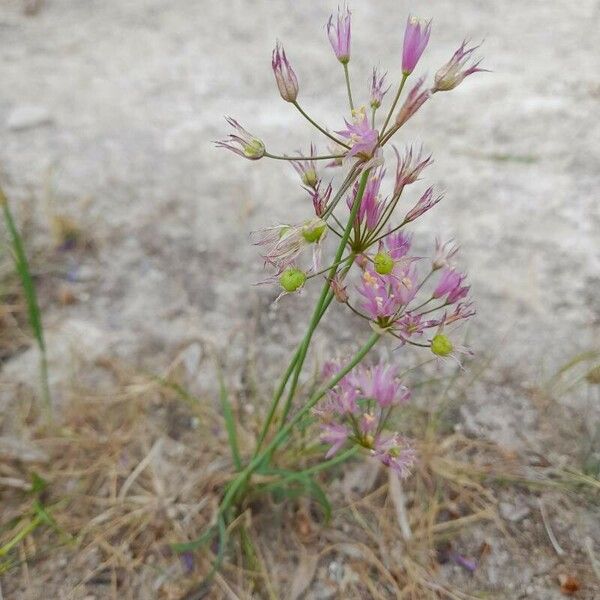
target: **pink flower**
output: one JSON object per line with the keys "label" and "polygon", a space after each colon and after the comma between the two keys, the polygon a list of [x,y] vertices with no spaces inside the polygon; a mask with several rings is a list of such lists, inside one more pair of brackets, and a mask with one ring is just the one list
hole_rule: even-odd
{"label": "pink flower", "polygon": [[468,76],[476,72],[488,71],[486,69],[477,68],[481,60],[474,63],[469,68],[465,69],[466,64],[479,45],[467,49],[467,41],[465,40],[447,63],[439,69],[435,76],[435,82],[433,92],[453,90],[456,87]]}
{"label": "pink flower", "polygon": [[[374,230],[377,226],[382,213],[385,207],[385,202],[381,200],[379,193],[380,188],[385,172],[381,167],[372,171],[367,182],[356,218],[357,225],[364,223],[369,230]],[[359,188],[358,181],[354,186],[353,193],[347,197],[347,205],[351,210]]]}
{"label": "pink flower", "polygon": [[394,260],[397,260],[405,256],[409,252],[411,244],[411,237],[405,234],[401,231],[390,233],[384,238],[383,243],[387,251]]}
{"label": "pink flower", "polygon": [[433,187],[429,187],[422,196],[418,202],[405,217],[404,222],[405,223],[411,222],[429,210],[439,202],[443,197],[443,195],[433,196]]}
{"label": "pink flower", "polygon": [[414,314],[408,313],[395,324],[395,331],[397,331],[402,339],[406,341],[412,337],[422,335],[425,330],[430,328],[439,326],[440,322],[439,319],[424,320],[422,314]]}
{"label": "pink flower", "polygon": [[399,111],[396,117],[396,126],[400,127],[410,119],[431,96],[431,91],[428,89],[421,91],[425,78],[423,77],[418,80],[409,93],[405,101]]}
{"label": "pink flower", "polygon": [[473,302],[459,302],[455,308],[453,313],[444,317],[444,324],[449,324],[472,317],[476,314],[476,310],[473,307]]}
{"label": "pink flower", "polygon": [[433,270],[438,270],[442,268],[451,266],[452,258],[459,252],[459,246],[452,239],[442,244],[437,237],[435,243],[436,247],[435,254],[432,261],[432,266]]}
{"label": "pink flower", "polygon": [[338,7],[337,21],[334,24],[334,15],[330,16],[327,26],[327,32],[331,45],[338,60],[343,64],[347,64],[350,59],[351,29],[351,13],[346,6],[342,9]]}
{"label": "pink flower", "polygon": [[226,117],[226,121],[237,131],[239,135],[231,134],[226,140],[215,142],[216,146],[225,148],[245,158],[252,160],[257,160],[263,157],[265,153],[265,147],[263,142],[258,138],[244,129],[237,121],[230,117]]}
{"label": "pink flower", "polygon": [[321,434],[321,440],[326,443],[331,444],[331,447],[324,457],[329,458],[339,451],[348,439],[351,433],[347,426],[337,423],[329,423],[323,425],[323,430]]}
{"label": "pink flower", "polygon": [[300,177],[303,184],[308,187],[314,189],[318,186],[319,180],[315,161],[311,159],[316,155],[316,151],[315,147],[311,142],[309,157],[308,159],[300,160],[295,160],[291,162],[292,165]]}
{"label": "pink flower", "polygon": [[359,371],[354,380],[356,384],[360,389],[364,397],[375,400],[381,408],[385,408],[402,404],[406,404],[410,399],[410,392],[407,387],[401,384],[397,377],[397,369],[389,365],[380,364],[369,369],[363,369]]}
{"label": "pink flower", "polygon": [[311,197],[316,216],[323,217],[327,209],[332,192],[332,185],[330,182],[322,192],[321,188],[321,181],[314,188],[305,188],[309,193]]}
{"label": "pink flower", "polygon": [[406,149],[403,157],[394,145],[394,151],[396,155],[397,162],[394,191],[394,195],[400,195],[405,186],[413,183],[418,180],[421,173],[426,167],[433,163],[431,155],[423,158],[423,152],[422,148],[413,157],[413,150],[412,145]]}
{"label": "pink flower", "polygon": [[404,39],[402,66],[403,74],[408,75],[413,71],[428,43],[431,29],[431,21],[423,21],[409,15],[407,22]]}
{"label": "pink flower", "polygon": [[376,68],[373,68],[371,85],[370,90],[370,104],[371,108],[376,109],[380,107],[384,96],[389,89],[389,87],[384,90],[385,84],[385,80],[386,74],[379,77]]}
{"label": "pink flower", "polygon": [[370,126],[369,120],[364,111],[358,111],[354,118],[354,123],[345,122],[347,129],[335,132],[339,135],[349,140],[351,147],[346,156],[348,157],[357,156],[364,159],[367,159],[372,157],[378,142],[378,132]]}
{"label": "pink flower", "polygon": [[282,45],[278,41],[272,55],[272,67],[281,96],[286,102],[295,102],[298,94],[298,81],[295,73],[288,61]]}
{"label": "pink flower", "polygon": [[386,466],[394,470],[401,478],[405,478],[410,474],[410,470],[413,466],[416,460],[416,454],[414,448],[412,448],[407,440],[397,433],[391,436],[378,438],[372,454]]}
{"label": "pink flower", "polygon": [[357,290],[364,299],[361,304],[361,308],[367,317],[384,327],[389,326],[390,322],[402,305],[395,293],[395,289],[393,283],[395,280],[393,276],[382,276],[367,268],[363,273],[360,285]]}
{"label": "pink flower", "polygon": [[446,268],[442,273],[440,280],[433,293],[433,297],[437,299],[442,298],[446,295],[446,304],[453,304],[459,300],[467,296],[470,288],[469,286],[463,286],[462,284],[466,277],[465,275],[458,272],[453,269]]}

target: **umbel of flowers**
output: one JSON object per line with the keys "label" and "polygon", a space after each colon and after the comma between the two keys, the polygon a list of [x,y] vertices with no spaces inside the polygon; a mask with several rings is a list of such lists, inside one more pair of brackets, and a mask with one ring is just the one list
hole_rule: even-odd
{"label": "umbel of flowers", "polygon": [[[238,472],[224,492],[219,511],[218,530],[232,517],[232,508],[241,502],[255,472],[267,473],[279,447],[289,441],[295,428],[310,417],[320,420],[322,441],[329,446],[320,469],[355,453],[358,448],[405,478],[416,458],[409,440],[388,427],[392,413],[408,403],[411,395],[403,383],[399,367],[401,350],[414,345],[442,360],[469,351],[456,345],[451,330],[474,313],[466,278],[455,263],[458,247],[451,241],[435,241],[429,258],[412,254],[409,226],[443,199],[432,185],[419,193],[414,191],[433,158],[416,145],[392,146],[392,141],[402,127],[440,92],[452,90],[482,68],[472,59],[477,48],[464,41],[429,83],[422,75],[402,95],[428,44],[432,24],[409,15],[405,30],[403,46],[393,68],[399,79],[387,108],[385,101],[389,91],[388,76],[374,69],[363,94],[354,96],[350,79],[351,47],[351,12],[344,6],[328,20],[326,31],[335,57],[342,66],[349,107],[336,128],[316,123],[300,103],[302,86],[281,43],[277,42],[271,60],[276,84],[282,99],[300,113],[320,139],[304,153],[288,154],[274,153],[261,137],[248,132],[235,119],[227,118],[233,134],[216,144],[248,160],[272,159],[289,162],[299,176],[299,182],[307,196],[305,217],[301,222],[271,225],[253,235],[269,272],[267,282],[279,287],[281,296],[301,293],[308,285],[320,285],[321,291],[304,333],[277,387],[262,426],[254,454],[238,465]],[[296,390],[313,335],[331,304],[346,308],[365,322],[368,339],[349,359],[332,361],[325,366],[321,386],[309,397],[301,397]],[[367,366],[360,363],[381,340],[391,340],[395,349],[393,363]],[[342,170],[336,190],[332,181],[335,170]],[[332,238],[334,251],[326,253]]]}

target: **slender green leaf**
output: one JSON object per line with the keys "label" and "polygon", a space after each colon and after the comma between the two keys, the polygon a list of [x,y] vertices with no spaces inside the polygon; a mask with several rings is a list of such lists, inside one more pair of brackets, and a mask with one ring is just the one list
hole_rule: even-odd
{"label": "slender green leaf", "polygon": [[226,428],[233,461],[236,468],[239,471],[242,467],[242,463],[239,448],[235,420],[229,399],[229,395],[225,383],[221,367],[217,365],[219,385],[219,390],[220,401]]}
{"label": "slender green leaf", "polygon": [[16,226],[6,197],[2,189],[0,187],[0,202],[11,241],[16,270],[24,290],[27,307],[29,323],[38,345],[40,352],[40,373],[43,397],[49,411],[51,407],[51,401],[48,382],[48,372],[45,340],[40,310],[35,287],[24,248],[24,244]]}

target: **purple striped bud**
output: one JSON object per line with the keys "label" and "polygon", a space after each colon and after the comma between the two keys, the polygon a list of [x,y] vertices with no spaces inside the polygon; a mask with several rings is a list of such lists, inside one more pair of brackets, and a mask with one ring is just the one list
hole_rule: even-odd
{"label": "purple striped bud", "polygon": [[404,39],[403,51],[402,68],[404,75],[408,75],[413,71],[428,43],[431,29],[431,21],[423,21],[409,15],[407,22]]}
{"label": "purple striped bud", "polygon": [[488,71],[477,67],[482,60],[477,61],[470,67],[465,70],[465,65],[475,51],[480,46],[474,46],[467,49],[467,42],[465,40],[447,63],[443,67],[439,69],[435,76],[435,84],[432,92],[453,90],[456,87],[468,76],[476,72]]}
{"label": "purple striped bud", "polygon": [[422,91],[420,89],[424,82],[425,77],[421,77],[417,82],[409,93],[404,103],[400,109],[396,117],[396,126],[400,127],[409,120],[430,97],[432,92],[428,89]]}
{"label": "purple striped bud", "polygon": [[327,32],[331,45],[338,60],[343,64],[347,64],[350,60],[351,28],[351,13],[346,6],[342,9],[338,7],[337,21],[334,25],[333,15],[330,16],[327,26]]}
{"label": "purple striped bud", "polygon": [[288,102],[295,102],[298,94],[298,81],[295,73],[287,59],[284,48],[278,40],[272,55],[272,66],[278,88],[283,99]]}
{"label": "purple striped bud", "polygon": [[371,108],[376,109],[380,107],[384,96],[389,89],[389,87],[384,90],[385,84],[385,80],[386,74],[379,76],[376,68],[373,68],[371,84],[370,91],[370,104]]}
{"label": "purple striped bud", "polygon": [[404,220],[405,223],[411,222],[429,210],[441,200],[443,196],[438,194],[437,198],[433,196],[433,186],[427,189],[418,202],[406,216]]}

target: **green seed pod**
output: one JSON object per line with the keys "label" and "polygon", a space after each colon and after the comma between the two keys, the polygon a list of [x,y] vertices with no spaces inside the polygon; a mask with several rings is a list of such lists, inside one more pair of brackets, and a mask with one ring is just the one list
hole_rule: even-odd
{"label": "green seed pod", "polygon": [[451,354],[453,350],[453,344],[447,336],[443,334],[436,334],[432,340],[431,345],[431,349],[434,354],[441,357],[445,357]]}
{"label": "green seed pod", "polygon": [[265,153],[265,147],[263,142],[257,138],[253,138],[250,142],[244,145],[243,150],[245,156],[251,159],[259,159],[263,157]]}
{"label": "green seed pod", "polygon": [[374,257],[374,264],[376,272],[382,275],[386,275],[392,272],[394,265],[394,261],[390,255],[386,252],[378,252]]}
{"label": "green seed pod", "polygon": [[311,243],[315,243],[321,240],[325,234],[327,225],[323,220],[319,219],[315,219],[310,221],[305,224],[302,230],[302,235],[306,242]]}
{"label": "green seed pod", "polygon": [[302,287],[306,281],[307,277],[303,271],[294,267],[288,267],[281,275],[279,281],[282,288],[289,293],[293,293]]}
{"label": "green seed pod", "polygon": [[304,184],[309,187],[314,188],[318,182],[318,177],[316,171],[313,169],[306,169],[302,175],[301,179]]}

